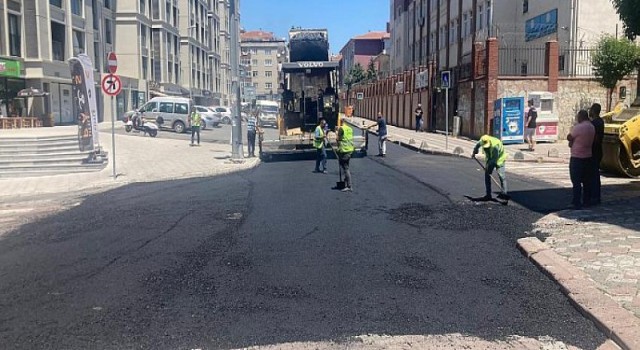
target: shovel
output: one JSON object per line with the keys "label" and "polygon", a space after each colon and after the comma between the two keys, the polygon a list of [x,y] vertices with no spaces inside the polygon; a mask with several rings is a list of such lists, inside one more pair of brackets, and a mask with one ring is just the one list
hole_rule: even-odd
{"label": "shovel", "polygon": [[[341,190],[345,188],[346,186],[345,182],[343,181],[342,180],[341,169],[340,165],[338,166],[339,170],[339,180],[340,181],[336,182],[336,187],[334,187],[338,190]],[[335,155],[339,163],[340,159],[334,147],[330,145],[331,148]]]}
{"label": "shovel", "polygon": [[[490,175],[491,180],[500,188],[501,192],[501,193],[499,196],[499,198],[509,201],[511,199],[508,195],[504,193],[504,190],[501,185],[493,176],[494,175]],[[484,165],[476,158],[473,159],[480,165],[482,169],[486,172],[486,169]]]}

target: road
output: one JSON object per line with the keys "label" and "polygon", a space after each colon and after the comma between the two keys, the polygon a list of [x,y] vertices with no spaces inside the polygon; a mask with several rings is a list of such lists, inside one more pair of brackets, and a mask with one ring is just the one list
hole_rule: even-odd
{"label": "road", "polygon": [[[231,132],[232,127],[230,125],[222,124],[218,127],[204,129],[206,130],[201,130],[201,142],[208,142],[230,144]],[[190,141],[191,135],[190,131],[180,134],[178,134],[170,130],[166,130],[162,129],[159,133],[157,137],[162,138],[176,139]],[[268,127],[263,129],[265,133],[265,139],[278,139],[278,130],[274,128]],[[116,129],[116,133],[124,135],[141,136],[140,132],[134,131],[127,133],[121,123]],[[246,145],[246,125],[242,124],[242,135],[243,141]]]}
{"label": "road", "polygon": [[483,195],[483,179],[474,162],[464,159],[423,155],[390,144],[387,158],[372,157],[352,160],[355,192],[343,193],[331,189],[338,177],[335,161],[329,162],[330,174],[313,174],[313,161],[263,163],[253,171],[221,177],[132,185],[80,199],[65,199],[63,212],[22,225],[0,237],[0,349],[125,349],[231,349],[255,346],[261,349],[391,349],[419,348],[460,349],[563,348],[595,349],[606,340],[603,335],[573,308],[557,286],[516,250],[515,239],[525,236],[542,213],[567,203],[567,190],[548,188],[547,184],[510,177],[515,202],[505,207],[497,203],[472,204],[463,195]]}

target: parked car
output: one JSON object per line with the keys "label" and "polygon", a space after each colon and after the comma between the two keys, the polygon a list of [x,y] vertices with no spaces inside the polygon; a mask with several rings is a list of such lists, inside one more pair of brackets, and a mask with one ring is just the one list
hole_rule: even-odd
{"label": "parked car", "polygon": [[189,117],[189,112],[191,108],[191,100],[187,98],[177,97],[155,97],[150,100],[138,110],[149,121],[155,121],[159,127],[171,129],[177,133],[184,133],[190,124]]}
{"label": "parked car", "polygon": [[227,124],[231,124],[232,117],[231,110],[231,109],[227,107],[217,106],[213,106],[208,108],[220,116],[221,123]]}
{"label": "parked car", "polygon": [[206,107],[202,106],[195,106],[196,111],[200,114],[202,118],[202,122],[201,127],[203,130],[209,127],[218,127],[220,123],[220,116]]}

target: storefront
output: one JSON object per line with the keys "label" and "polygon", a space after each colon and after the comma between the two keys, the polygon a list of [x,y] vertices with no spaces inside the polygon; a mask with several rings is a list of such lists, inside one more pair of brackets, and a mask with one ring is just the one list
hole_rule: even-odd
{"label": "storefront", "polygon": [[3,58],[0,58],[0,117],[21,117],[23,112],[23,106],[19,101],[14,100],[17,96],[19,91],[25,89],[25,80],[21,78],[21,62],[16,60],[11,60]]}

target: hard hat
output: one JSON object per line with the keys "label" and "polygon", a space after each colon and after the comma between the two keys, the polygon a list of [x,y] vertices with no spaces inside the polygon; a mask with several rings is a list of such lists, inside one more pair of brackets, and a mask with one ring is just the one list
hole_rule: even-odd
{"label": "hard hat", "polygon": [[483,135],[480,139],[480,140],[482,143],[482,147],[484,148],[488,148],[491,146],[491,142],[490,137],[489,135]]}

